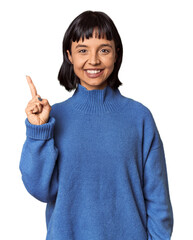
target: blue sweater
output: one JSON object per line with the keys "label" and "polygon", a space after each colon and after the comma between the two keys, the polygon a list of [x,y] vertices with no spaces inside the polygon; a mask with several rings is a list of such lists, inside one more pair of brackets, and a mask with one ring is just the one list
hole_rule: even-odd
{"label": "blue sweater", "polygon": [[170,240],[173,228],[173,213],[169,193],[166,164],[165,160],[163,144],[154,120],[150,110],[140,102],[123,96],[118,89],[114,90],[108,86],[101,90],[88,90],[80,84],[72,96],[63,102],[53,104],[48,123],[41,125],[33,125],[25,118],[26,130],[26,139],[22,149],[19,167],[22,175],[22,180],[28,192],[37,199],[46,203],[46,212],[47,240]]}

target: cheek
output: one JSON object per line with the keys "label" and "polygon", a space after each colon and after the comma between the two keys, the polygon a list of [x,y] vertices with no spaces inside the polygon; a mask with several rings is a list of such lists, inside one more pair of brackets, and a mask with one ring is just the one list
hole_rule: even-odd
{"label": "cheek", "polygon": [[111,63],[107,64],[106,67],[106,71],[107,75],[109,75],[113,72],[114,68],[114,63],[112,60]]}
{"label": "cheek", "polygon": [[74,69],[81,69],[83,67],[84,63],[84,61],[83,60],[79,58],[80,59],[77,59],[75,60],[73,66],[74,64]]}
{"label": "cheek", "polygon": [[113,56],[105,59],[104,60],[105,66],[110,69],[113,69],[114,67],[115,58]]}
{"label": "cheek", "polygon": [[76,76],[78,76],[80,79],[84,73],[83,70],[84,62],[82,61],[80,61],[80,59],[77,61],[78,60],[74,61],[73,66],[74,74],[75,72]]}

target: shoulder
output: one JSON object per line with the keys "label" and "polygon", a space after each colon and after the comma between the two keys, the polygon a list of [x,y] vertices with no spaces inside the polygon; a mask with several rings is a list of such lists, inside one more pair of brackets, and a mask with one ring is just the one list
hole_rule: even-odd
{"label": "shoulder", "polygon": [[128,102],[125,109],[129,118],[132,118],[133,123],[135,126],[142,127],[146,129],[150,128],[155,129],[156,127],[156,125],[154,117],[152,112],[148,106],[141,102],[135,99],[126,97],[128,100]]}
{"label": "shoulder", "polygon": [[67,103],[69,99],[68,97],[68,99],[63,101],[52,104],[51,107],[50,116],[56,117],[56,116],[62,112],[64,112],[65,106]]}
{"label": "shoulder", "polygon": [[143,132],[144,138],[152,140],[153,139],[154,139],[154,143],[153,146],[160,146],[160,145],[162,142],[158,128],[155,120],[151,110],[147,106],[140,102],[136,100],[129,98],[129,107],[130,113],[132,116],[132,118],[134,126],[136,126],[136,129],[140,129]]}
{"label": "shoulder", "polygon": [[136,115],[142,117],[152,117],[152,113],[148,106],[139,101],[135,99],[129,98],[127,96],[128,102],[128,110],[132,112],[133,115]]}

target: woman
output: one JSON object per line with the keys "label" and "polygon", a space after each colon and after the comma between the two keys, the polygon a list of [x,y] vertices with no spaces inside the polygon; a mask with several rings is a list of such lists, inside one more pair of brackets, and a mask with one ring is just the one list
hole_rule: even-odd
{"label": "woman", "polygon": [[26,108],[27,117],[25,121],[27,138],[23,146],[20,163],[23,183],[30,194],[39,200],[47,203],[46,212],[47,240],[135,240],[161,240],[169,240],[171,236],[173,227],[173,215],[169,192],[166,165],[163,144],[151,112],[146,106],[139,102],[121,95],[118,87],[122,84],[118,78],[118,73],[122,60],[123,49],[120,37],[112,20],[103,12],[86,11],[76,17],[67,30],[63,40],[63,63],[60,69],[58,77],[60,84],[70,91],[75,88],[74,94],[68,100],[50,106],[47,99],[41,99],[31,79],[27,77],[32,96]]}

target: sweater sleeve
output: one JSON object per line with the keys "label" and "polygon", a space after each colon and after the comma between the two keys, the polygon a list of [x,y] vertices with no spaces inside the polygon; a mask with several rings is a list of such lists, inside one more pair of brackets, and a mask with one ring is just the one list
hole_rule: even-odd
{"label": "sweater sleeve", "polygon": [[143,189],[146,207],[147,217],[147,226],[148,240],[170,240],[172,235],[173,227],[173,212],[169,194],[169,190],[167,173],[165,156],[163,144],[158,131],[152,115],[150,114],[150,118],[147,125],[149,125],[145,132],[144,143],[145,158],[144,167],[144,187]]}
{"label": "sweater sleeve", "polygon": [[50,115],[48,122],[44,124],[40,125],[34,125],[29,122],[27,118],[25,119],[26,129],[26,139],[23,145],[20,161],[19,168],[21,172],[24,185],[28,192],[37,199],[43,202],[48,202],[54,200],[56,196],[58,188],[58,168],[57,164],[58,150],[55,145],[54,138],[54,134],[55,118]]}

